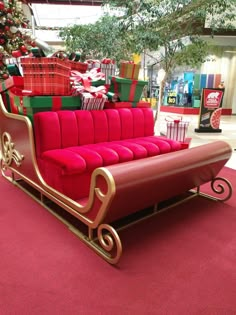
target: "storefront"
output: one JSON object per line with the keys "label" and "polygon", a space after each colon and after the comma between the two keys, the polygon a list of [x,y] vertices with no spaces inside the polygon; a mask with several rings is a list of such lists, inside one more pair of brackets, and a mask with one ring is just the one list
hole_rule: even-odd
{"label": "storefront", "polygon": [[172,77],[166,85],[164,95],[163,104],[161,107],[161,111],[185,114],[198,114],[201,103],[201,100],[203,88],[219,88],[222,81],[224,86],[224,92],[222,110],[222,115],[227,115],[236,114],[236,91],[235,87],[236,77],[236,48],[221,47],[221,53],[217,55],[212,55],[208,57],[206,62],[202,64],[202,68],[191,70],[182,68],[172,75]]}

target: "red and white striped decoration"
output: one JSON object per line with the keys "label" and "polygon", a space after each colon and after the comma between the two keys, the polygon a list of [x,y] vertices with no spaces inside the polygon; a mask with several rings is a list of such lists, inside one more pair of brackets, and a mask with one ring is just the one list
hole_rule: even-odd
{"label": "red and white striped decoration", "polygon": [[182,142],[185,142],[185,140],[189,124],[189,122],[185,121],[178,120],[175,120],[171,121],[167,121],[167,132],[166,137],[170,139]]}

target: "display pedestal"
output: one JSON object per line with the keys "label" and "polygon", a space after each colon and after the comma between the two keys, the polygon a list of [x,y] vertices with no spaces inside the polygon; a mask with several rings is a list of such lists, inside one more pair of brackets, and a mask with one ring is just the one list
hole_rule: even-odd
{"label": "display pedestal", "polygon": [[195,128],[194,131],[198,133],[210,133],[208,132],[213,133],[218,133],[222,132],[222,129],[215,129],[209,128],[203,127],[205,128]]}

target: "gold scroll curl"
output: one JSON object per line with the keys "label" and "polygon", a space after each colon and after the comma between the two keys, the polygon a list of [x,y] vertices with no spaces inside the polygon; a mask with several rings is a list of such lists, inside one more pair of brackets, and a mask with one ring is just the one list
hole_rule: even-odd
{"label": "gold scroll curl", "polygon": [[230,182],[226,179],[221,177],[215,177],[211,182],[211,188],[215,194],[216,193],[217,195],[221,195],[225,194],[225,197],[221,198],[216,198],[221,201],[225,201],[231,198],[232,194],[232,186]]}
{"label": "gold scroll curl", "polygon": [[111,264],[116,264],[119,260],[121,256],[122,252],[122,246],[120,238],[118,234],[115,229],[111,226],[107,224],[102,224],[98,226],[97,235],[97,239],[99,242],[104,251],[100,252],[100,255]]}
{"label": "gold scroll curl", "polygon": [[8,166],[10,166],[12,163],[13,160],[18,168],[20,166],[22,161],[24,158],[24,156],[19,153],[14,147],[15,147],[15,145],[12,141],[11,136],[9,133],[5,132],[2,135],[2,151],[3,149],[2,155],[3,163]]}

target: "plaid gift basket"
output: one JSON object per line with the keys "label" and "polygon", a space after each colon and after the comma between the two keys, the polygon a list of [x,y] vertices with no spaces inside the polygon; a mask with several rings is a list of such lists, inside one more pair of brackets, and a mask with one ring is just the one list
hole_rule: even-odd
{"label": "plaid gift basket", "polygon": [[21,63],[23,71],[24,77],[24,89],[32,91],[32,94],[37,95],[71,95],[70,82],[70,74],[71,66],[69,61],[67,60],[60,59],[56,57],[28,57],[26,58],[21,58]]}
{"label": "plaid gift basket", "polygon": [[87,71],[88,67],[88,63],[85,63],[77,61],[69,61],[71,66],[71,70],[75,70],[81,73],[85,73]]}
{"label": "plaid gift basket", "polygon": [[181,116],[179,119],[171,117],[166,117],[167,126],[167,130],[166,137],[173,140],[179,141],[185,143],[186,141],[186,136],[188,128],[190,122],[188,121],[183,121]]}

